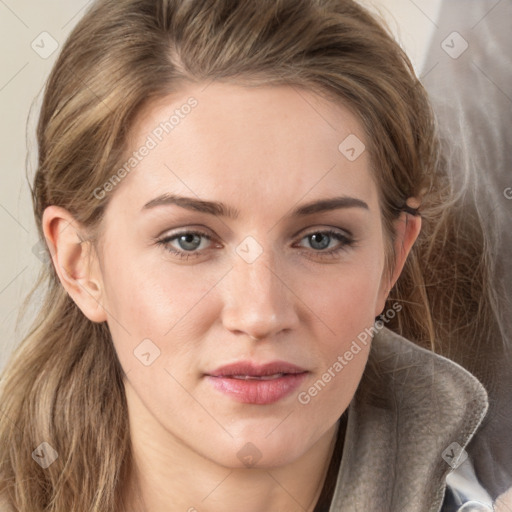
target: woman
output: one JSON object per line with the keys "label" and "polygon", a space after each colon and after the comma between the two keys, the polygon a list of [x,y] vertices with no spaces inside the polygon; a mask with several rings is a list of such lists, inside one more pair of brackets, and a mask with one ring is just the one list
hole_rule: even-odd
{"label": "woman", "polygon": [[272,511],[441,510],[448,472],[466,459],[465,447],[476,431],[487,409],[486,392],[477,379],[458,365],[401,337],[398,332],[431,349],[442,345],[430,307],[433,291],[426,291],[423,272],[431,251],[451,227],[444,212],[450,200],[449,184],[442,168],[431,108],[406,56],[378,22],[351,0],[217,0],[207,1],[104,0],[96,2],[69,38],[47,84],[38,130],[39,162],[33,192],[36,222],[52,256],[45,302],[32,332],[17,350],[3,377],[0,440],[11,448],[0,456],[1,491],[8,510],[35,511]]}

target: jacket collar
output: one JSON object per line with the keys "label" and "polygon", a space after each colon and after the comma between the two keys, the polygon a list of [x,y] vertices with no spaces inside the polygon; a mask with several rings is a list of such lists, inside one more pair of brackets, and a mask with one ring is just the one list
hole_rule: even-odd
{"label": "jacket collar", "polygon": [[397,512],[415,510],[438,512],[441,507],[445,490],[445,478],[452,468],[450,464],[466,446],[485,416],[488,406],[487,393],[478,380],[459,365],[443,357],[421,348],[384,327],[374,336],[368,362],[357,391],[348,409],[347,421],[343,452],[336,485],[329,512],[360,512],[377,509]]}

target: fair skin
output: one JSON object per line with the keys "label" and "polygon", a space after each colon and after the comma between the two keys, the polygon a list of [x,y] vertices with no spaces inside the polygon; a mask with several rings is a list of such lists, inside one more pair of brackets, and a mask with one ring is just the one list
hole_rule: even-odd
{"label": "fair skin", "polygon": [[[155,128],[193,95],[199,103],[138,165],[114,190],[103,223],[98,255],[87,242],[78,243],[88,235],[66,210],[52,205],[46,209],[42,223],[62,284],[90,321],[108,323],[125,378],[133,450],[136,466],[124,496],[131,512],[145,509],[153,512],[186,511],[313,511],[323,483],[340,415],[345,411],[357,388],[367,360],[369,345],[361,350],[307,405],[298,400],[299,393],[307,391],[383,310],[389,291],[398,276],[421,227],[421,219],[403,213],[396,223],[396,263],[392,276],[384,273],[384,239],[376,186],[372,178],[367,151],[351,162],[337,148],[352,133],[364,142],[366,138],[358,119],[345,108],[310,92],[286,86],[248,88],[232,84],[196,85],[150,105],[138,119],[129,141],[132,151],[141,147]],[[289,362],[304,370],[302,382],[291,393],[271,403],[244,403],[219,390],[208,375],[220,366],[244,360],[262,364],[277,360]],[[166,204],[144,209],[144,205],[164,193],[220,202],[239,213],[236,218],[222,217]],[[292,215],[293,210],[308,203],[340,196],[358,199],[344,207],[302,215]],[[147,367],[133,353],[143,340],[150,340],[144,351],[159,349],[160,355]],[[198,230],[211,237],[175,238],[163,245],[154,240]],[[168,249],[197,254],[182,260]],[[257,462],[249,467],[241,456],[248,453]],[[250,263],[243,254],[260,255]],[[342,237],[320,234],[330,229]],[[241,243],[250,235],[250,245]],[[339,248],[328,257],[324,253]]]}

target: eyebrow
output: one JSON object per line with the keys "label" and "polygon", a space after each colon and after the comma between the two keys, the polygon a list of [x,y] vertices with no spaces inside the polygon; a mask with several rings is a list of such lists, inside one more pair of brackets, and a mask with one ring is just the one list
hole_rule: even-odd
{"label": "eyebrow", "polygon": [[[143,206],[142,211],[161,206],[175,205],[190,210],[199,212],[232,219],[237,219],[240,212],[237,210],[226,206],[221,202],[208,201],[199,199],[171,194],[163,194],[150,201]],[[305,216],[313,214],[337,209],[354,208],[360,208],[369,210],[368,204],[362,200],[357,198],[345,196],[329,198],[314,201],[303,205],[292,211],[289,217],[300,216]]]}

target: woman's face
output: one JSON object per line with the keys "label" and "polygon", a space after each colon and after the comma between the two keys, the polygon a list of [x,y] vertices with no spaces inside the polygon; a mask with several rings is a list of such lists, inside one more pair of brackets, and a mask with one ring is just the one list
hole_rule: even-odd
{"label": "woman's face", "polygon": [[383,309],[389,282],[384,277],[384,240],[376,186],[371,177],[369,155],[364,149],[365,136],[358,120],[346,109],[309,92],[286,86],[252,88],[214,83],[190,88],[152,104],[138,120],[130,140],[133,160],[117,176],[123,178],[120,184],[96,191],[96,195],[113,194],[104,219],[100,256],[103,308],[124,373],[132,428],[141,429],[164,447],[188,451],[229,468],[252,464],[268,467],[289,463],[307,452],[334,425],[354,395],[367,361],[369,345],[358,342],[359,351],[352,345]]}

